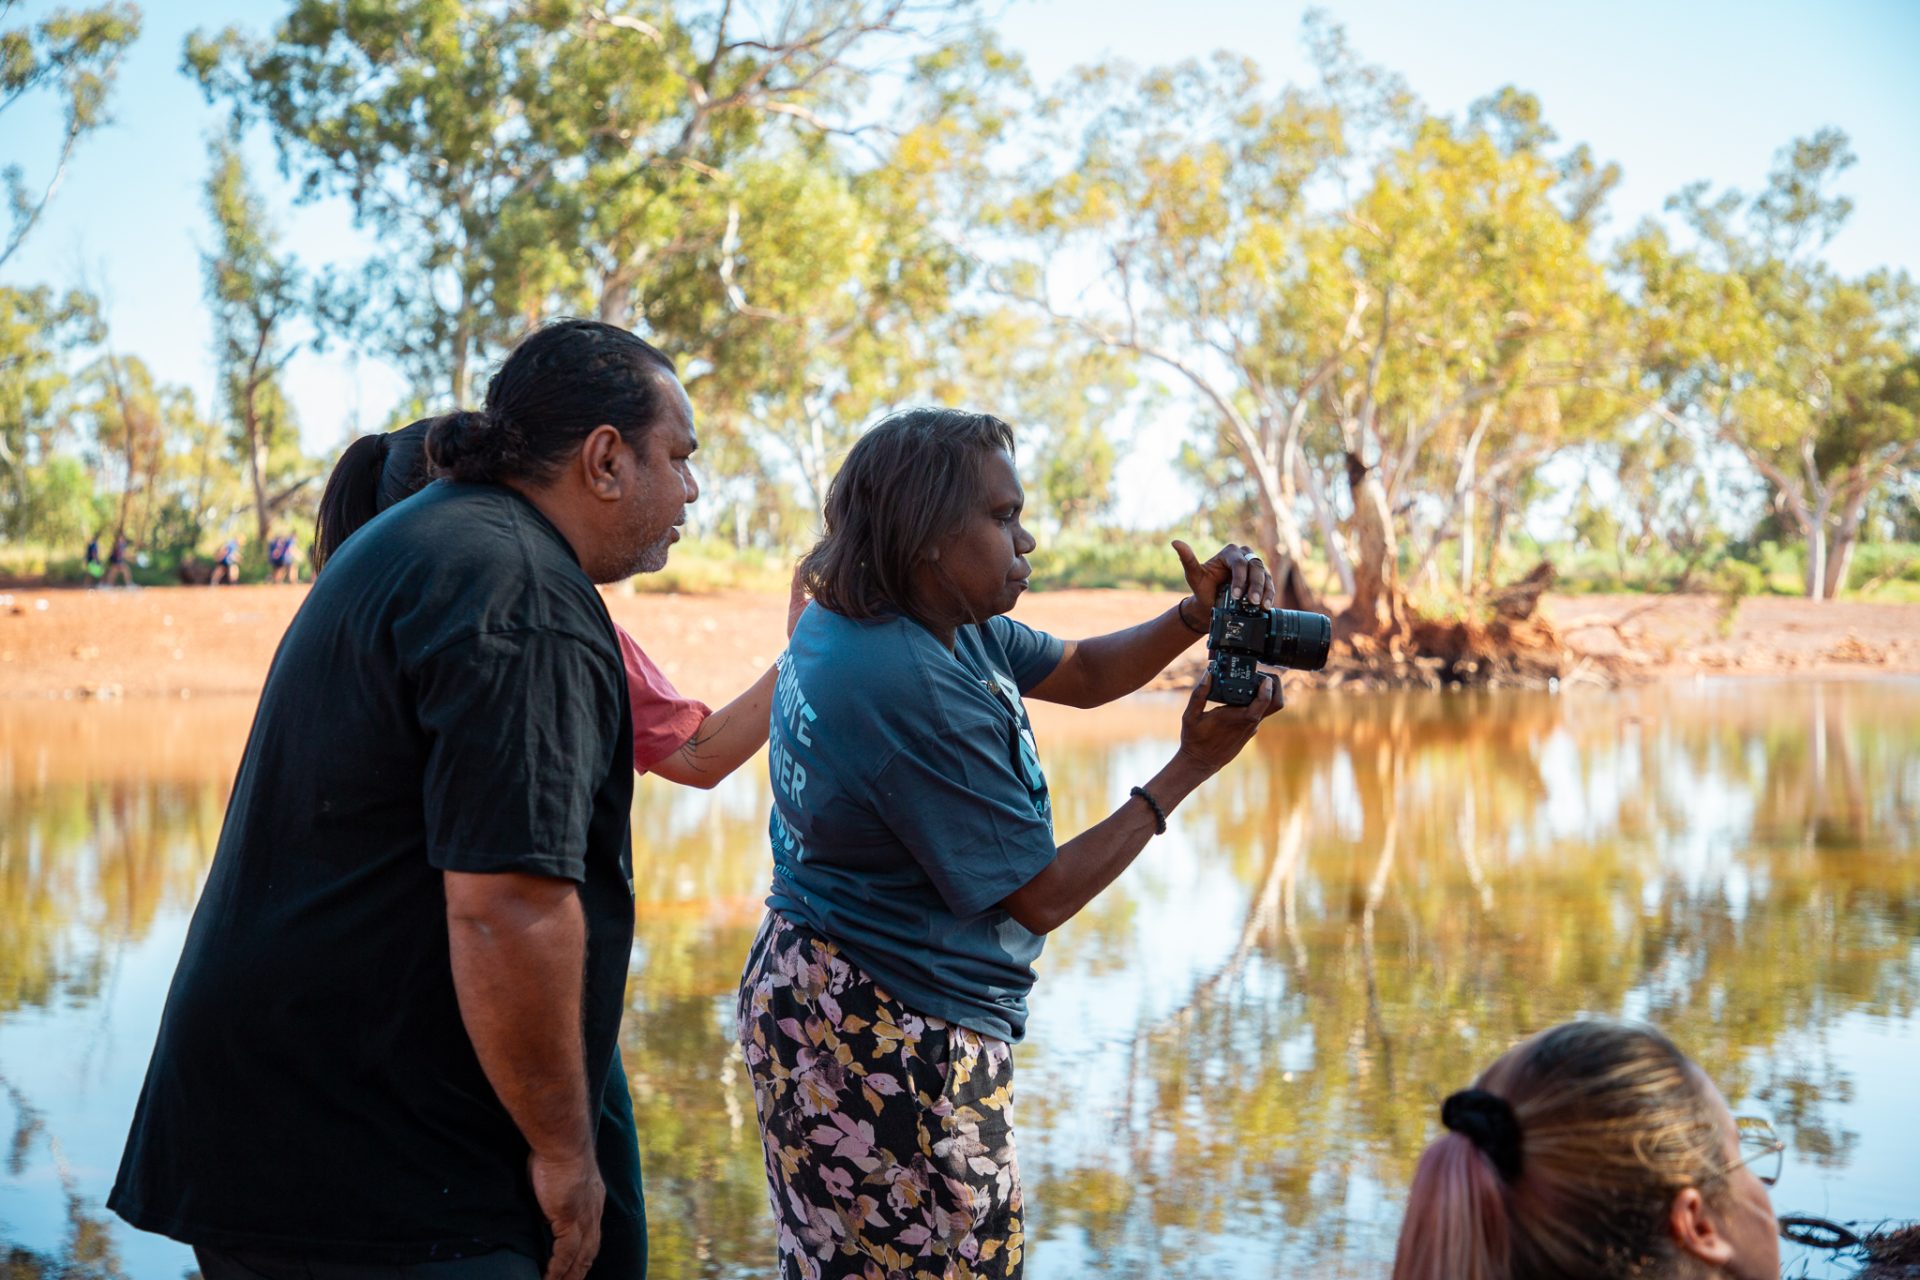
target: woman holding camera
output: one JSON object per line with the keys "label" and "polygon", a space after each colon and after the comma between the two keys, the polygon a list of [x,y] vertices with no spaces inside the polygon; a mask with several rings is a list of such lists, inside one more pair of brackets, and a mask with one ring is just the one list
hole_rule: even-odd
{"label": "woman holding camera", "polygon": [[1258,558],[1233,545],[1205,563],[1175,542],[1192,593],[1157,617],[1118,633],[1066,643],[1004,617],[1027,586],[1031,550],[1008,425],[988,415],[925,408],[887,418],[857,442],[828,492],[824,536],[801,565],[812,600],[792,636],[775,693],[771,741],[773,878],[767,914],[743,973],[737,1017],[762,1129],[783,1280],[847,1277],[1018,1277],[1024,1260],[1023,1209],[1011,1128],[1012,1045],[1024,1035],[1027,995],[1045,935],[1074,916],[1126,869],[1181,800],[1236,756],[1281,701],[1277,679],[1265,676],[1249,706],[1207,708],[1204,679],[1183,711],[1179,750],[1102,822],[1059,845],[1023,695],[1085,708],[1134,692],[1206,633],[1210,609],[1223,592],[1270,607],[1273,588]]}

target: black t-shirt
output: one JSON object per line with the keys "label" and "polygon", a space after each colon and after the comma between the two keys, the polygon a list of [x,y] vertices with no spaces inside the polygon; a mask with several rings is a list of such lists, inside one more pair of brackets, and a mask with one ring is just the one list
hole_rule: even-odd
{"label": "black t-shirt", "polygon": [[519,871],[578,882],[588,930],[583,1026],[591,1098],[599,1098],[614,1058],[633,932],[629,818],[633,780],[625,680],[608,613],[562,536],[531,504],[504,487],[438,484],[366,525],[329,562],[279,646],[244,754],[214,861],[179,963],[110,1206],[135,1226],[201,1245],[347,1260],[411,1262],[509,1247],[543,1260],[549,1240],[526,1174],[527,1146],[485,1077],[461,1020],[451,976],[442,871]]}

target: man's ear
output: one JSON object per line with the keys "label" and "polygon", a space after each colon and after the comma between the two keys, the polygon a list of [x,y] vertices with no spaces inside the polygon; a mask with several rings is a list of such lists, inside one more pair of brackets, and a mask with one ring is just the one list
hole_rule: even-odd
{"label": "man's ear", "polygon": [[1723,1266],[1732,1259],[1734,1250],[1731,1242],[1720,1229],[1705,1198],[1696,1187],[1687,1187],[1676,1193],[1669,1212],[1669,1228],[1676,1244],[1685,1252],[1712,1266]]}
{"label": "man's ear", "polygon": [[582,479],[590,494],[603,500],[617,500],[623,496],[628,479],[623,473],[622,457],[630,452],[618,430],[611,425],[603,424],[594,429],[582,443],[579,458]]}

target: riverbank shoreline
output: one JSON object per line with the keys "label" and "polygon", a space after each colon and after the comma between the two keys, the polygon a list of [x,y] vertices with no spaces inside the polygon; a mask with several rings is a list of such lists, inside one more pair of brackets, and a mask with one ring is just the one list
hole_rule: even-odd
{"label": "riverbank shoreline", "polygon": [[[121,589],[35,589],[0,591],[0,699],[161,698],[258,695],[281,636],[310,589],[305,585]],[[1723,676],[1848,678],[1920,674],[1920,605],[1754,597],[1730,610],[1713,596],[1546,596],[1542,606],[1574,655],[1572,673],[1636,682]],[[785,595],[767,592],[724,592],[708,595],[659,594],[609,589],[605,596],[613,618],[636,635],[681,690],[717,705],[736,694],[770,663],[783,645]],[[1147,619],[1173,604],[1166,592],[1078,590],[1030,593],[1013,615],[1035,627],[1068,637],[1103,634]],[[1163,685],[1185,683],[1184,670],[1177,664]]]}

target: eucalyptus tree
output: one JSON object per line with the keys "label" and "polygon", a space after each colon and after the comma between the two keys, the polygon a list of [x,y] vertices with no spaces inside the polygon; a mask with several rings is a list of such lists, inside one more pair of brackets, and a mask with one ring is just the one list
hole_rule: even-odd
{"label": "eucalyptus tree", "polygon": [[308,478],[286,475],[287,454],[298,456],[298,433],[280,377],[299,345],[292,333],[306,311],[304,273],[283,250],[262,200],[249,181],[236,139],[230,136],[212,143],[205,198],[215,232],[215,247],[201,256],[222,394],[235,434],[234,442],[250,484],[258,543],[266,546],[275,514]]}
{"label": "eucalyptus tree", "polygon": [[43,492],[56,477],[52,469],[68,426],[62,407],[71,379],[65,356],[74,348],[99,341],[104,335],[95,299],[81,291],[58,292],[45,286],[32,288],[0,287],[0,499],[0,533],[11,539],[35,540],[71,537],[70,520],[55,520],[50,526],[40,519],[52,494]]}
{"label": "eucalyptus tree", "polygon": [[[0,266],[10,259],[43,215],[62,182],[72,157],[83,138],[108,123],[107,103],[124,54],[140,33],[142,18],[137,6],[113,3],[82,9],[58,9],[34,23],[0,28],[0,116],[43,93],[58,98],[61,122],[50,175],[40,183],[29,183],[20,164],[9,164],[3,172],[12,221],[0,246]],[[12,0],[0,7],[0,21],[8,17],[15,6]]]}
{"label": "eucalyptus tree", "polygon": [[1869,501],[1920,458],[1920,291],[1904,272],[1880,271],[1849,279],[1833,271],[1818,255],[1851,212],[1851,201],[1832,192],[1834,181],[1854,159],[1843,133],[1826,130],[1785,147],[1760,192],[1710,195],[1704,185],[1691,186],[1669,201],[1691,235],[1683,242],[1657,223],[1644,226],[1620,249],[1620,264],[1638,305],[1645,375],[1654,410],[1668,421],[1735,448],[1768,486],[1807,544],[1805,595],[1830,599],[1843,589]]}
{"label": "eucalyptus tree", "polygon": [[1114,65],[1083,71],[1040,107],[1048,141],[1013,170],[1010,195],[987,214],[982,237],[1019,245],[996,262],[996,286],[1097,345],[1132,355],[1185,389],[1249,478],[1259,506],[1259,538],[1299,606],[1315,602],[1303,574],[1309,520],[1350,603],[1341,631],[1398,651],[1412,630],[1399,574],[1407,515],[1422,515],[1438,540],[1458,537],[1470,587],[1474,495],[1508,489],[1566,437],[1599,429],[1617,409],[1603,393],[1616,308],[1591,246],[1594,219],[1616,174],[1580,147],[1555,155],[1535,98],[1506,89],[1458,123],[1427,115],[1396,78],[1358,61],[1337,28],[1314,15],[1307,26],[1320,83],[1270,92],[1252,63],[1226,55],[1145,72]]}
{"label": "eucalyptus tree", "polygon": [[[42,520],[52,507],[66,508],[72,468],[52,457],[56,440],[65,433],[61,402],[69,383],[67,354],[103,338],[97,300],[78,290],[0,285],[0,495],[0,531],[13,538],[68,537],[71,519]],[[142,27],[139,9],[123,3],[54,10],[35,22],[10,22],[16,5],[0,3],[0,7],[0,120],[50,96],[57,102],[60,124],[47,176],[31,183],[22,164],[10,162],[0,174],[6,188],[10,219],[0,241],[0,266],[8,262],[40,222],[63,181],[73,155],[84,138],[109,122],[108,105],[120,63]]]}
{"label": "eucalyptus tree", "polygon": [[1257,490],[1259,538],[1294,605],[1312,605],[1316,595],[1300,570],[1308,555],[1296,503],[1305,482],[1331,530],[1331,516],[1301,446],[1314,396],[1333,370],[1334,356],[1357,338],[1348,324],[1333,328],[1333,350],[1308,338],[1324,310],[1297,252],[1310,220],[1307,188],[1328,171],[1344,146],[1338,110],[1297,92],[1270,99],[1252,62],[1222,56],[1144,72],[1116,64],[1086,69],[1040,104],[1039,143],[1012,174],[1012,192],[982,209],[981,240],[1004,251],[994,265],[993,288],[1030,305],[1091,343],[1134,357],[1189,392]]}
{"label": "eucalyptus tree", "polygon": [[[965,0],[796,0],[765,13],[726,1],[682,5],[553,0],[523,6],[483,0],[384,0],[345,7],[328,0],[300,0],[265,38],[234,30],[190,40],[185,58],[209,94],[269,126],[284,164],[310,194],[342,194],[380,245],[349,309],[429,399],[467,400],[476,370],[539,317],[563,309],[644,327],[698,316],[714,325],[762,326],[792,315],[767,298],[784,268],[804,274],[818,251],[844,266],[859,254],[828,239],[844,230],[829,214],[816,237],[795,246],[812,168],[844,179],[881,129],[859,117],[872,63],[936,39],[967,14]],[[713,332],[674,329],[666,341],[715,344]],[[728,371],[752,383],[760,368]]]}
{"label": "eucalyptus tree", "polygon": [[1384,158],[1368,191],[1309,238],[1309,269],[1351,294],[1350,324],[1359,333],[1318,390],[1348,480],[1353,511],[1356,583],[1349,630],[1374,637],[1404,633],[1408,622],[1396,572],[1403,539],[1395,518],[1422,501],[1436,513],[1432,542],[1457,537],[1463,591],[1474,587],[1474,509],[1477,494],[1509,488],[1563,444],[1607,430],[1621,410],[1614,379],[1618,308],[1591,248],[1592,219],[1611,177],[1588,169],[1583,153],[1553,159],[1535,99],[1509,89],[1461,126],[1435,119],[1423,121],[1413,142]]}

